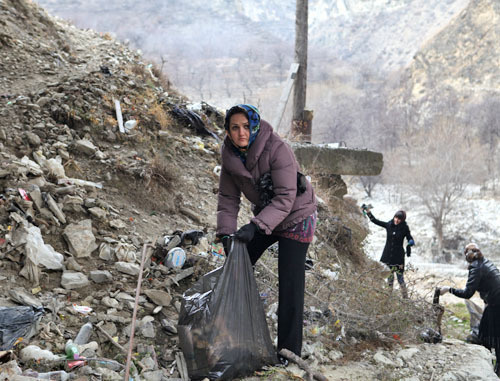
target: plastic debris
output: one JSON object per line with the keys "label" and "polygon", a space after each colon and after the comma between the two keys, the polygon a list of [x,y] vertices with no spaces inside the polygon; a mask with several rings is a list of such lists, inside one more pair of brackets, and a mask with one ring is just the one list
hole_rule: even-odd
{"label": "plastic debris", "polygon": [[168,267],[173,268],[181,268],[184,264],[186,259],[186,255],[184,250],[182,248],[176,247],[175,247],[168,252],[167,257],[165,263]]}
{"label": "plastic debris", "polygon": [[87,306],[78,305],[74,303],[73,302],[72,306],[75,311],[79,313],[81,313],[85,315],[90,314],[88,313],[92,312],[92,308]]}
{"label": "plastic debris", "polygon": [[9,350],[18,342],[20,338],[29,339],[36,331],[36,324],[44,313],[44,309],[41,307],[22,306],[18,307],[0,307],[0,350]]}

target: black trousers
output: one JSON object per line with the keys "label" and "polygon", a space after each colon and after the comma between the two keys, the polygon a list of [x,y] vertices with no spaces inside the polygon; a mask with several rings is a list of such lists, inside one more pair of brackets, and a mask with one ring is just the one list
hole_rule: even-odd
{"label": "black trousers", "polygon": [[277,241],[279,246],[278,266],[279,288],[278,315],[278,351],[284,348],[289,350],[301,357],[304,301],[305,281],[305,260],[309,243],[304,243],[286,238],[273,235],[267,235],[256,233],[252,241],[247,246],[252,265],[254,265],[268,247]]}

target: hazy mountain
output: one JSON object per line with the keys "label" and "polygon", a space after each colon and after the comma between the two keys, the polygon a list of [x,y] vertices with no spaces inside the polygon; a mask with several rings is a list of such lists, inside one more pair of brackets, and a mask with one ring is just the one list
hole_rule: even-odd
{"label": "hazy mountain", "polygon": [[[500,2],[496,0],[473,0],[450,24],[425,45],[415,56],[401,83],[402,87],[395,93],[394,98],[396,102],[411,105],[415,108],[415,112],[425,116],[431,115],[433,106],[437,103],[448,102],[449,107],[458,108],[460,113],[465,113],[467,106],[499,100],[500,86]],[[475,120],[479,117],[476,111]],[[497,106],[495,112],[499,110]]]}
{"label": "hazy mountain", "polygon": [[[435,90],[439,96],[444,88],[463,97],[469,93],[480,94],[498,84],[498,13],[499,1],[488,0],[310,0],[309,5],[309,47],[307,107],[314,111],[314,132],[317,141],[345,140],[351,144],[371,147],[383,145],[379,130],[385,133],[389,124],[394,129],[402,128],[402,123],[419,123],[420,106],[412,108],[413,104],[425,102]],[[155,59],[176,87],[195,101],[205,100],[222,108],[243,101],[255,103],[269,120],[273,119],[287,70],[294,57],[295,3],[275,0],[220,0],[206,1],[153,0],[140,2],[129,0],[38,0],[48,11],[74,22],[77,26],[111,33],[141,49],[147,57]],[[403,121],[388,116],[394,106],[405,108],[406,112],[415,114]],[[289,126],[288,111],[282,125]],[[423,115],[433,113],[428,106]]]}

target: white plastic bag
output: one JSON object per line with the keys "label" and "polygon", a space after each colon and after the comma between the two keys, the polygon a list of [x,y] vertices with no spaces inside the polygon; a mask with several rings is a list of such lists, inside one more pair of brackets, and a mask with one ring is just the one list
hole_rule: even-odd
{"label": "white plastic bag", "polygon": [[63,269],[63,255],[57,252],[49,245],[44,243],[39,227],[31,226],[27,230],[25,253],[27,258],[35,265],[41,265],[49,269],[54,270]]}
{"label": "white plastic bag", "polygon": [[115,254],[118,261],[123,262],[135,263],[136,261],[136,253],[135,248],[133,245],[121,242],[116,246],[115,250]]}
{"label": "white plastic bag", "polygon": [[57,158],[53,158],[46,160],[45,165],[50,174],[54,176],[58,179],[62,178],[66,178],[65,170],[63,165],[62,164],[62,160],[60,156],[55,157]]}

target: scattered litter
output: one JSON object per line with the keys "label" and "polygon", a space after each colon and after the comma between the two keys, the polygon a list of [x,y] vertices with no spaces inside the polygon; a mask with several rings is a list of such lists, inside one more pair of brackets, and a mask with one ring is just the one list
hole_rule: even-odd
{"label": "scattered litter", "polygon": [[41,307],[21,306],[19,307],[0,307],[0,350],[9,350],[18,342],[20,338],[25,339],[29,339],[37,330],[36,326],[44,313],[44,309]]}
{"label": "scattered litter", "polygon": [[75,311],[82,314],[86,315],[92,312],[92,308],[87,306],[78,305],[74,303],[73,302],[72,306],[74,310]]}
{"label": "scattered litter", "polygon": [[23,200],[27,201],[31,201],[27,193],[24,189],[20,188],[18,188],[19,193],[23,199]]}
{"label": "scattered litter", "polygon": [[218,165],[214,167],[213,172],[215,175],[220,176],[221,172],[221,167],[222,166]]}
{"label": "scattered litter", "polygon": [[171,268],[181,268],[184,264],[186,259],[186,255],[185,251],[181,248],[177,247],[175,247],[168,252],[166,261],[165,262],[166,265]]}

